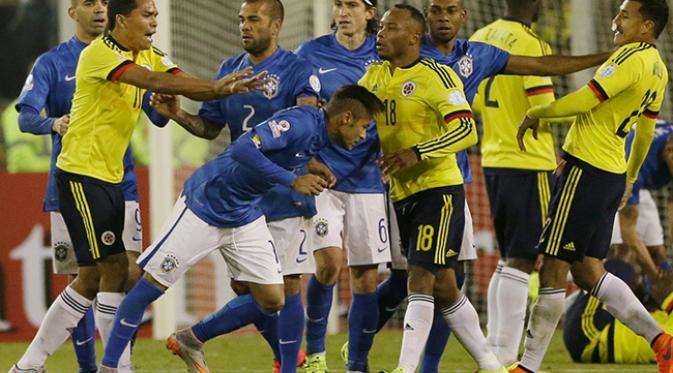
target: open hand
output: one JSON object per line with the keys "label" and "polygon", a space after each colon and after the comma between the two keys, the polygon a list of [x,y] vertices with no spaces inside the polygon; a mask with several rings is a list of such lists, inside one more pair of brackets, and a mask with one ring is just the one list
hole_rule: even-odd
{"label": "open hand", "polygon": [[324,180],[321,176],[310,174],[307,175],[297,176],[294,181],[291,185],[291,188],[297,192],[306,195],[318,196],[324,189],[328,187],[328,182]]}
{"label": "open hand", "polygon": [[532,129],[534,139],[537,140],[538,138],[539,119],[533,119],[526,116],[520,125],[518,130],[517,137],[518,144],[520,149],[525,152],[526,150],[524,139],[525,134],[528,129]]}
{"label": "open hand", "polygon": [[249,77],[253,70],[249,67],[246,69],[226,75],[216,82],[216,91],[223,96],[243,94],[256,90],[263,90],[267,80],[266,78],[267,72],[263,71],[253,76]]}
{"label": "open hand", "polygon": [[405,148],[388,155],[385,155],[377,161],[383,174],[388,177],[399,171],[407,169],[417,164],[419,160],[415,151],[410,148]]}

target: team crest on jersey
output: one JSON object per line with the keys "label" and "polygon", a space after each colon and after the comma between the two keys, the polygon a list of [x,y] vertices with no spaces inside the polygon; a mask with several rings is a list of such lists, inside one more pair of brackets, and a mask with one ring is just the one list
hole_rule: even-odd
{"label": "team crest on jersey", "polygon": [[414,81],[410,80],[405,82],[402,86],[401,92],[404,97],[408,97],[412,95],[415,91],[416,89],[416,85]]}
{"label": "team crest on jersey", "polygon": [[66,260],[68,255],[68,250],[70,246],[66,242],[60,241],[55,243],[54,250],[54,257],[57,261],[62,262]]}
{"label": "team crest on jersey", "polygon": [[115,243],[116,238],[115,234],[111,231],[106,231],[101,235],[101,239],[102,243],[108,246],[110,246]]}
{"label": "team crest on jersey", "polygon": [[168,254],[163,260],[160,267],[161,267],[162,272],[167,273],[171,272],[172,271],[179,266],[179,262],[177,258],[173,255]]}
{"label": "team crest on jersey", "polygon": [[279,138],[282,134],[283,132],[287,132],[290,128],[291,126],[289,122],[285,120],[281,120],[280,122],[274,121],[276,120],[272,120],[268,122],[268,124],[271,130],[273,138]]}
{"label": "team crest on jersey", "polygon": [[316,75],[312,74],[309,79],[309,83],[311,87],[316,93],[320,93],[321,89],[321,83],[319,79]]}
{"label": "team crest on jersey", "polygon": [[458,65],[460,74],[464,77],[467,78],[472,75],[473,71],[473,61],[471,57],[469,56],[464,56],[459,60]]}
{"label": "team crest on jersey", "polygon": [[326,219],[322,218],[318,218],[315,224],[315,230],[316,234],[320,237],[325,237],[328,233],[328,224]]}
{"label": "team crest on jersey", "polygon": [[605,66],[601,72],[600,75],[602,78],[608,78],[614,74],[616,70],[616,66],[615,66],[612,64]]}
{"label": "team crest on jersey", "polygon": [[263,87],[262,91],[265,97],[272,99],[277,96],[279,89],[279,85],[280,79],[278,75],[274,74],[271,74],[266,76],[267,83]]}

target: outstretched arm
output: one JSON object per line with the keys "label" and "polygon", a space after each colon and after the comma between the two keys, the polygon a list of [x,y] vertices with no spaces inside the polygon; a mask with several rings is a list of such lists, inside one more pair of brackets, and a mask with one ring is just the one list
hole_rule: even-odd
{"label": "outstretched arm", "polygon": [[174,121],[190,133],[198,137],[210,140],[215,139],[221,131],[222,127],[215,124],[205,119],[198,115],[194,115],[181,109],[179,99],[176,95],[158,94],[154,93],[150,100],[150,105],[161,115]]}
{"label": "outstretched arm", "polygon": [[507,64],[502,73],[513,75],[533,75],[546,76],[563,75],[579,71],[602,64],[611,56],[612,52],[606,52],[592,55],[578,56],[550,55],[538,57],[532,57],[517,55],[511,55]]}

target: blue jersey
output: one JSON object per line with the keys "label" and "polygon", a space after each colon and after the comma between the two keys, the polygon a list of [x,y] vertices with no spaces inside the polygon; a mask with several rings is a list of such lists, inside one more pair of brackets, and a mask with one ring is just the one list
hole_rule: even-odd
{"label": "blue jersey", "polygon": [[[501,49],[488,44],[461,39],[457,39],[450,55],[445,55],[433,45],[430,37],[426,34],[423,39],[421,49],[421,56],[433,58],[440,63],[449,66],[458,74],[464,85],[464,92],[471,106],[481,81],[503,71],[509,60],[509,53]],[[456,154],[456,158],[464,179],[465,183],[470,183],[472,179],[467,152],[464,150]]]}
{"label": "blue jersey", "polygon": [[[349,50],[338,43],[334,34],[328,34],[301,44],[295,53],[309,61],[317,68],[322,88],[321,97],[327,99],[331,98],[335,91],[342,86],[357,83],[370,65],[380,60],[375,48],[375,39],[373,35],[368,36],[360,47],[354,50]],[[366,139],[357,144],[349,151],[333,144],[329,145],[317,157],[330,168],[337,178],[337,183],[332,189],[343,192],[352,193],[384,193],[384,187],[381,180],[381,175],[375,161],[379,157],[380,147],[375,124],[373,122],[368,130]]]}
{"label": "blue jersey", "polygon": [[[257,91],[242,95],[236,95],[217,100],[204,102],[199,112],[199,116],[221,127],[229,126],[232,142],[259,123],[271,117],[275,112],[296,105],[297,98],[306,97],[318,97],[321,89],[320,84],[311,66],[291,52],[278,48],[270,57],[254,66],[245,53],[224,61],[214,79],[219,79],[228,74],[252,67],[255,73],[267,70],[269,81],[264,91]],[[290,217],[316,215],[315,198],[302,195],[284,186],[277,186],[271,190],[263,200],[261,206],[268,220],[278,220]]]}
{"label": "blue jersey", "polygon": [[[35,63],[18,100],[16,107],[20,112],[23,108],[30,108],[39,114],[44,109],[48,117],[57,118],[70,113],[71,103],[75,88],[75,72],[80,53],[87,45],[75,37],[57,46],[40,56]],[[52,121],[43,121],[40,126],[24,129],[32,133],[39,134],[52,134],[52,153],[47,190],[43,207],[44,211],[58,211],[58,193],[55,178],[55,163],[61,150],[61,136],[52,131]],[[138,201],[137,177],[134,171],[132,152],[129,145],[124,157],[124,176],[122,183],[125,200]]]}
{"label": "blue jersey", "polygon": [[185,182],[184,191],[187,206],[198,216],[210,225],[225,228],[242,226],[259,218],[264,213],[259,205],[263,195],[276,185],[260,167],[253,163],[249,165],[244,163],[237,156],[237,152],[251,142],[256,143],[264,157],[283,169],[294,172],[300,171],[314,155],[329,143],[324,112],[314,107],[298,106],[277,113],[257,126],[234,142],[221,154],[201,167]]}
{"label": "blue jersey", "polygon": [[[671,173],[663,158],[663,154],[666,143],[673,134],[673,124],[658,120],[655,130],[654,138],[647,155],[639,172],[637,180],[633,187],[633,193],[628,202],[630,204],[639,204],[639,193],[640,189],[654,190],[663,188],[673,180]],[[627,158],[630,153],[631,147],[636,130],[632,130],[629,134],[626,140],[626,150]]]}

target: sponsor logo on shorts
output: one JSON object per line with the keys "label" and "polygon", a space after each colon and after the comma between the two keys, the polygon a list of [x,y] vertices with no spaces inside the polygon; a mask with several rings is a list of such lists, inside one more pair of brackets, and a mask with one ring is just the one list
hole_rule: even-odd
{"label": "sponsor logo on shorts", "polygon": [[385,247],[381,247],[377,248],[377,250],[380,254],[381,253],[387,250],[387,246],[383,246]]}
{"label": "sponsor logo on shorts", "polygon": [[171,272],[172,271],[179,266],[179,262],[177,258],[175,256],[171,255],[167,255],[163,260],[161,264],[161,268],[162,272],[167,273]]}
{"label": "sponsor logo on shorts", "polygon": [[102,243],[108,246],[110,246],[115,243],[116,238],[115,234],[111,231],[106,231],[101,235],[101,239]]}
{"label": "sponsor logo on shorts", "polygon": [[328,225],[327,220],[323,218],[318,218],[315,225],[315,230],[316,234],[320,237],[325,237],[328,233]]}
{"label": "sponsor logo on shorts", "polygon": [[60,241],[55,243],[54,250],[54,256],[57,261],[61,262],[67,259],[69,246],[67,242],[65,242]]}

